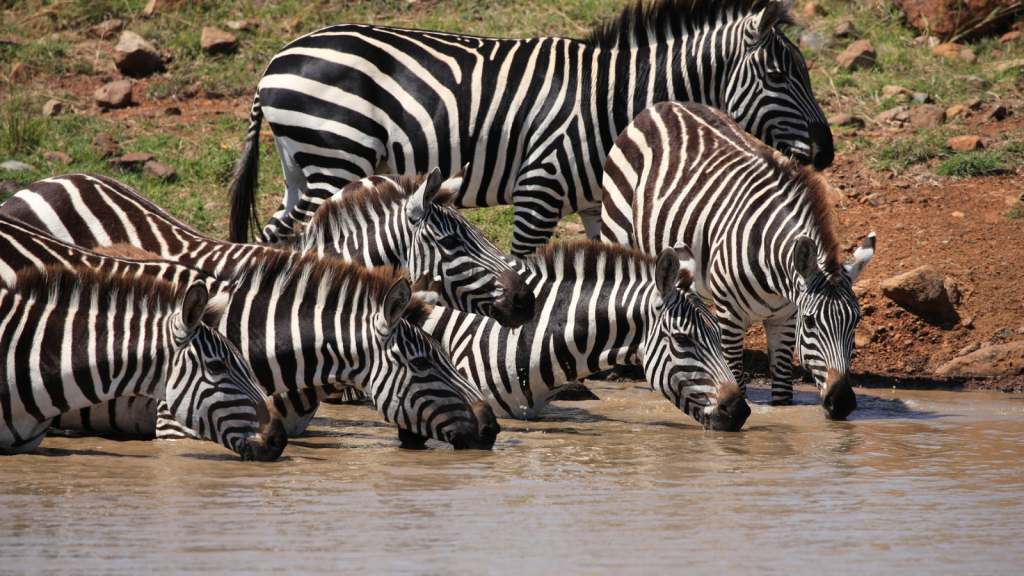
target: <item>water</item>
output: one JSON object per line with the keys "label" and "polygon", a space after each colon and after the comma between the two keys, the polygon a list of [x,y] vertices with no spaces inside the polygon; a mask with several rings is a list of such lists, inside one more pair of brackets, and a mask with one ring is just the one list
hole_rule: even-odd
{"label": "water", "polygon": [[767,574],[1020,574],[1024,568],[1024,396],[986,392],[857,390],[861,407],[849,422],[826,422],[816,404],[816,392],[802,388],[794,408],[769,408],[767,390],[753,390],[753,414],[741,434],[707,433],[649,390],[629,384],[600,383],[592,387],[602,401],[554,404],[539,422],[501,421],[504,430],[493,452],[455,452],[430,443],[433,449],[417,452],[398,449],[395,434],[367,407],[325,406],[306,437],[291,440],[282,461],[269,464],[241,463],[221,447],[208,443],[116,441],[91,438],[47,438],[35,454],[0,458],[0,573],[95,573],[110,574],[227,572],[457,574],[627,574],[719,572]]}

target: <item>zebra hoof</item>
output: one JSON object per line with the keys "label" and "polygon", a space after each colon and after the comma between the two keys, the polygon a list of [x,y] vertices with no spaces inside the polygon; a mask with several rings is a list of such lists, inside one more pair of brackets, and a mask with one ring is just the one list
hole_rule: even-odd
{"label": "zebra hoof", "polygon": [[425,449],[425,444],[428,438],[405,429],[399,428],[398,431],[398,436],[400,443],[400,448],[414,450],[421,450]]}

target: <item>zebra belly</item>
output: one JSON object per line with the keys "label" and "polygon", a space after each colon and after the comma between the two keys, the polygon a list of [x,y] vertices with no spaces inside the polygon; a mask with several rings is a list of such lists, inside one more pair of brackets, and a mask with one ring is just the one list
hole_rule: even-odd
{"label": "zebra belly", "polygon": [[145,397],[120,397],[112,400],[81,409],[67,412],[54,419],[51,425],[55,429],[102,434],[120,434],[150,438],[156,437],[157,410],[157,399]]}

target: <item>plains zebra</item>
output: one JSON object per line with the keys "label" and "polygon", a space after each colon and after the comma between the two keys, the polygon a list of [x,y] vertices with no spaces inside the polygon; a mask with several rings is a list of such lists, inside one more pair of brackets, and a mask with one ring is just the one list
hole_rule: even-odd
{"label": "plains zebra", "polygon": [[619,132],[646,106],[665,100],[696,101],[721,108],[761,140],[822,170],[833,160],[833,141],[826,119],[813,96],[804,58],[777,26],[789,21],[790,0],[662,0],[646,7],[638,0],[614,21],[596,29],[584,40],[562,38],[500,39],[363,25],[340,25],[319,30],[293,41],[274,57],[257,87],[242,155],[232,185],[231,240],[243,242],[257,219],[255,203],[260,125],[265,115],[273,132],[287,184],[283,202],[259,237],[273,243],[290,234],[295,223],[308,220],[320,203],[354,180],[379,172],[416,173],[438,166],[449,175],[469,161],[468,183],[455,200],[460,207],[515,205],[515,225],[512,254],[523,257],[547,241],[560,217],[580,211],[589,237],[597,238],[600,222],[600,169]]}
{"label": "plains zebra", "polygon": [[0,352],[5,359],[5,369],[0,372],[0,453],[22,453],[34,450],[43,439],[52,419],[63,413],[120,397],[143,396],[166,399],[174,416],[204,437],[237,452],[243,460],[276,461],[288,442],[282,426],[251,371],[233,346],[203,323],[204,316],[220,315],[223,299],[208,306],[208,290],[202,282],[180,287],[152,277],[107,273],[86,268],[74,270],[58,266],[22,270],[9,288],[5,281],[0,288]]}
{"label": "plains zebra", "polygon": [[[235,269],[230,281],[213,283],[227,302],[214,325],[238,350],[253,369],[259,385],[274,399],[274,406],[284,419],[286,432],[302,431],[323,396],[354,386],[371,396],[384,419],[400,427],[400,437],[434,438],[459,447],[491,447],[500,428],[478,390],[461,377],[433,339],[403,318],[403,313],[419,319],[421,303],[410,298],[409,282],[388,267],[373,270],[317,254],[274,250]],[[163,277],[179,278],[202,273],[173,262],[134,262],[98,254],[67,244],[26,224],[0,217],[0,272],[20,266],[68,265],[76,260],[86,267],[132,270],[137,277],[160,269]],[[120,404],[121,414],[131,407]],[[101,413],[111,408],[93,408]],[[291,410],[301,406],[302,414]]]}
{"label": "plains zebra", "polygon": [[693,257],[688,248],[667,249],[656,259],[633,250],[588,241],[554,245],[542,249],[522,262],[521,271],[538,298],[538,320],[513,331],[488,318],[435,306],[423,326],[447,347],[457,367],[477,384],[498,415],[523,419],[535,418],[565,383],[620,364],[642,365],[652,387],[709,430],[740,430],[750,411],[721,352],[721,331],[711,312],[691,289]]}
{"label": "plains zebra", "polygon": [[[533,319],[533,296],[512,268],[514,263],[448,204],[463,184],[461,174],[443,182],[436,169],[422,181],[405,177],[373,177],[352,183],[346,190],[350,198],[329,204],[330,210],[303,228],[303,233],[294,238],[293,247],[351,260],[368,267],[398,265],[408,270],[417,283],[437,289],[441,303],[463,310],[488,315],[513,328]],[[0,207],[0,213],[39,228],[67,242],[89,249],[122,243],[132,245],[169,260],[196,267],[222,279],[230,278],[232,270],[272,248],[213,240],[174,218],[128,185],[108,177],[89,174],[69,174],[41,180],[18,192]]]}
{"label": "plains zebra", "polygon": [[642,112],[619,137],[605,164],[602,239],[634,247],[651,254],[682,241],[695,249],[697,293],[714,302],[722,326],[724,350],[737,379],[741,378],[744,332],[754,321],[764,322],[772,377],[772,405],[786,405],[792,403],[792,357],[795,344],[803,366],[810,370],[821,393],[825,417],[842,420],[857,406],[850,382],[850,366],[854,345],[854,328],[862,315],[851,285],[874,255],[875,237],[872,231],[846,264],[841,262],[825,180],[808,168],[800,168],[744,134],[738,125],[719,111],[693,103],[660,103]]}

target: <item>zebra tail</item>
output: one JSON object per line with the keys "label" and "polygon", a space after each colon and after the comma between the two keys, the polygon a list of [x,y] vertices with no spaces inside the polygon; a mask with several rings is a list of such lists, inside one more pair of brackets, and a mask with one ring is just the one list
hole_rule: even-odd
{"label": "zebra tail", "polygon": [[260,130],[263,118],[259,97],[257,92],[250,113],[250,120],[241,156],[237,165],[229,190],[230,201],[229,238],[231,242],[243,243],[248,241],[249,230],[254,231],[259,219],[256,200],[256,192],[258,181],[259,147]]}

